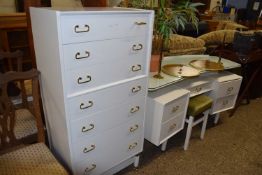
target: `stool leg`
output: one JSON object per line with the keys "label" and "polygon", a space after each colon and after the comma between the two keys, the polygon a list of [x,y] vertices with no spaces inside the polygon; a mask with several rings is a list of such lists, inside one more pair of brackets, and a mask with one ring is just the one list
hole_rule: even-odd
{"label": "stool leg", "polygon": [[161,151],[165,151],[166,150],[167,142],[166,140],[163,144],[162,142],[161,149]]}
{"label": "stool leg", "polygon": [[188,148],[189,142],[191,135],[193,124],[193,120],[195,119],[191,116],[190,116],[188,121],[188,125],[187,130],[186,137],[184,145],[184,150],[187,150]]}
{"label": "stool leg", "polygon": [[201,132],[200,138],[203,139],[204,139],[204,137],[206,129],[207,122],[208,118],[209,110],[208,110],[204,112],[204,116],[203,121]]}

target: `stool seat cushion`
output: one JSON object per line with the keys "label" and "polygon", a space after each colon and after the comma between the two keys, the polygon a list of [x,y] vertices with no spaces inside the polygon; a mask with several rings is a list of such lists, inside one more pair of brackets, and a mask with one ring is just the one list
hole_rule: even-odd
{"label": "stool seat cushion", "polygon": [[212,99],[209,97],[205,95],[200,95],[195,97],[194,97],[190,99],[188,106],[187,115],[192,116],[197,116],[197,115],[202,113],[208,109],[211,108],[212,104]]}

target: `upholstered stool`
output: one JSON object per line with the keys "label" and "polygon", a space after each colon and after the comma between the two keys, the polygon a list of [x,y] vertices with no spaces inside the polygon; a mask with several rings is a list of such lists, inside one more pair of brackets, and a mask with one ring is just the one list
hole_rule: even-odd
{"label": "upholstered stool", "polygon": [[[191,136],[192,129],[193,127],[201,122],[203,122],[202,127],[200,138],[203,139],[205,134],[206,126],[208,118],[209,110],[211,108],[212,104],[212,99],[209,97],[205,95],[200,95],[190,99],[188,106],[187,114],[189,118],[184,121],[187,123],[188,123],[188,125],[185,142],[184,145],[184,150],[188,150],[189,140]],[[195,117],[201,115],[199,114],[204,113],[204,116],[202,116],[194,121]]]}

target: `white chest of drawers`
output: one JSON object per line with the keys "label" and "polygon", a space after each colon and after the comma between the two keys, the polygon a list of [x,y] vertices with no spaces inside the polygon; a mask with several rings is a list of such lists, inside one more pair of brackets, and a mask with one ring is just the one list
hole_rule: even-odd
{"label": "white chest of drawers", "polygon": [[65,9],[31,8],[32,25],[37,62],[37,66],[41,73],[41,89],[50,145],[53,150],[75,174],[112,174],[134,162],[136,155],[141,152],[143,147],[145,103],[147,92],[147,81],[151,51],[153,16],[153,11],[113,8]]}

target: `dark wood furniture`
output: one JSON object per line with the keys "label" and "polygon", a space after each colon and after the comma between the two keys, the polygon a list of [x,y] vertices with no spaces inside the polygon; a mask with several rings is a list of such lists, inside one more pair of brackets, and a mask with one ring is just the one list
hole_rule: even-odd
{"label": "dark wood furniture", "polygon": [[[64,175],[68,174],[66,170],[60,165],[49,150],[44,143],[45,143],[45,138],[44,127],[41,116],[40,110],[38,86],[38,78],[40,73],[35,69],[25,72],[8,72],[4,74],[0,73],[0,88],[1,92],[0,97],[0,150],[1,153],[0,158],[0,170],[1,174],[41,174],[45,172],[44,174],[58,174]],[[20,138],[18,138],[18,135],[23,133],[19,130],[28,124],[25,123],[29,121],[30,117],[33,117],[34,121],[34,124],[37,129],[37,139],[39,143],[33,144],[29,146],[21,146]],[[14,99],[8,95],[8,84],[14,81],[19,82],[21,88],[22,98],[22,103],[18,105],[14,104]],[[29,102],[26,94],[24,85],[26,80],[31,80],[32,84],[32,102]],[[18,123],[22,121],[24,118],[23,125],[18,127]],[[17,148],[18,144],[20,149],[14,149],[14,145]],[[27,114],[32,114],[28,118]]]}
{"label": "dark wood furniture", "polygon": [[0,15],[0,50],[2,50],[8,52],[12,52],[18,50],[20,50],[24,53],[23,58],[22,62],[23,62],[24,69],[31,69],[33,60],[31,55],[30,52],[29,44],[27,35],[28,35],[26,14],[24,13],[12,13],[14,14],[10,14]]}

